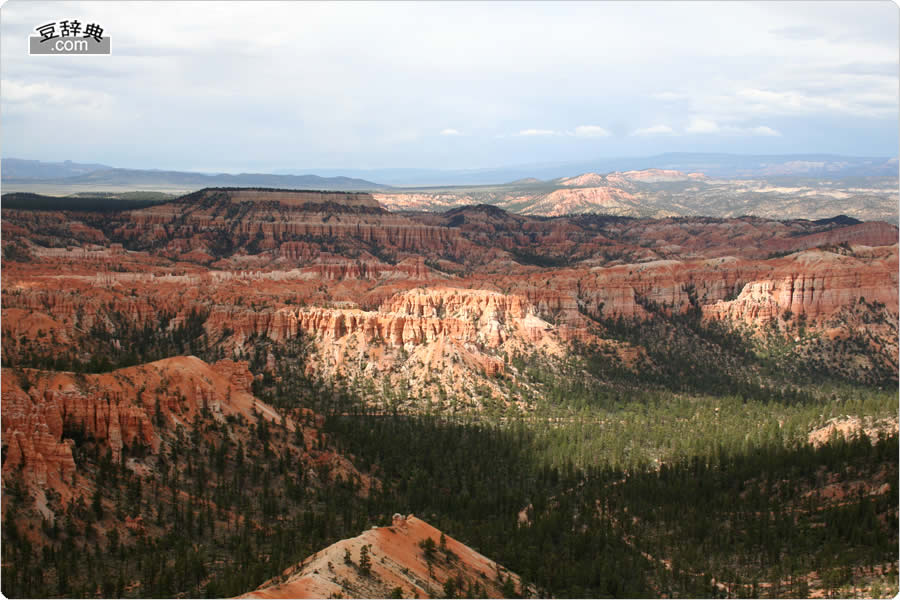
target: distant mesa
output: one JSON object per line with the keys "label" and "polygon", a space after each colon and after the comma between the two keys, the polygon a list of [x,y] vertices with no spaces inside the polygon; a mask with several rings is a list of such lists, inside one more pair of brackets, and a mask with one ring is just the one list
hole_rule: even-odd
{"label": "distant mesa", "polygon": [[[85,190],[96,191],[126,188],[139,189],[184,191],[217,186],[277,188],[293,189],[356,190],[364,191],[382,189],[388,187],[371,181],[343,176],[323,177],[311,174],[291,175],[260,173],[216,174],[193,172],[146,169],[126,169],[97,164],[61,163],[48,163],[10,158],[3,158],[2,163],[2,179],[5,184],[16,184],[30,186],[41,184],[63,187],[71,191]],[[18,191],[37,191],[30,188],[23,188]]]}
{"label": "distant mesa", "polygon": [[627,171],[620,174],[630,181],[648,183],[684,181],[694,179],[707,179],[703,173],[685,173],[677,170],[667,169],[646,169],[638,171]]}
{"label": "distant mesa", "polygon": [[445,216],[453,217],[459,215],[469,213],[481,213],[490,216],[500,218],[508,217],[509,213],[506,210],[490,204],[482,203],[483,204],[472,205],[468,205],[452,209],[445,212]]}
{"label": "distant mesa", "polygon": [[816,225],[832,225],[843,226],[856,225],[863,222],[859,220],[842,214],[834,217],[821,219],[813,221]]}
{"label": "distant mesa", "polygon": [[676,182],[708,179],[703,173],[685,173],[677,170],[652,168],[648,169],[609,173],[605,176],[595,172],[588,172],[577,176],[555,180],[559,185],[567,187],[583,187],[614,186],[632,183],[653,183]]}
{"label": "distant mesa", "polygon": [[370,211],[383,211],[382,207],[371,194],[363,192],[323,191],[307,190],[298,190],[267,188],[251,188],[235,187],[233,188],[206,188],[182,197],[178,201],[190,204],[211,200],[216,201],[227,201],[231,203],[254,203],[275,202],[287,207],[316,207],[324,205],[333,205]]}

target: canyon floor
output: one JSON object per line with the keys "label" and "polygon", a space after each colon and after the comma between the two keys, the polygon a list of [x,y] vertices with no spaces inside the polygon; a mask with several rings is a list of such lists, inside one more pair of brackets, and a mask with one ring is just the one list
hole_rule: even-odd
{"label": "canyon floor", "polygon": [[[9,597],[220,597],[431,596],[813,596],[819,594],[890,596],[897,592],[898,229],[895,223],[818,213],[805,218],[672,216],[640,202],[640,186],[701,186],[712,199],[712,185],[698,176],[640,171],[556,182],[576,191],[544,200],[559,209],[524,210],[512,200],[473,205],[445,207],[429,197],[214,187],[136,209],[115,201],[81,210],[2,209],[3,592]],[[576,214],[599,198],[612,214]],[[420,541],[447,539],[426,561]],[[365,546],[372,565],[361,570],[359,552]],[[614,208],[624,202],[644,207],[634,213]]]}

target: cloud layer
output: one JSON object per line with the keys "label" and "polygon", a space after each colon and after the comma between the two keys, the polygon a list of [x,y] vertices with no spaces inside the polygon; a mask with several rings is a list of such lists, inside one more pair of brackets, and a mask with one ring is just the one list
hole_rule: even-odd
{"label": "cloud layer", "polygon": [[[895,155],[898,144],[898,12],[892,3],[439,3],[389,4],[206,2],[12,2],[2,5],[1,24],[3,155],[50,160],[70,159],[139,167],[253,170],[391,166],[465,168],[675,151],[800,152]],[[112,57],[28,57],[26,40],[37,25],[67,18],[100,23],[112,39]]]}

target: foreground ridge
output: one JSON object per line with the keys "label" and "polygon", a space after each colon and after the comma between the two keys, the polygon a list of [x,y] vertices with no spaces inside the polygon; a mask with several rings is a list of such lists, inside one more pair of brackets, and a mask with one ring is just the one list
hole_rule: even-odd
{"label": "foreground ridge", "polygon": [[513,594],[527,594],[534,590],[524,589],[519,576],[414,516],[394,514],[391,526],[373,528],[354,538],[342,540],[316,553],[241,598],[316,598],[339,597],[369,598],[390,597],[437,597],[507,597]]}

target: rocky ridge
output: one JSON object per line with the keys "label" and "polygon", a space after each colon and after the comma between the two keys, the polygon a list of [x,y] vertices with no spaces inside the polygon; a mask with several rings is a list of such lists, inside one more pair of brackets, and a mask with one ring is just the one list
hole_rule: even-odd
{"label": "rocky ridge", "polygon": [[[443,213],[387,213],[367,194],[321,194],[268,191],[205,190],[170,203],[99,219],[80,212],[77,228],[66,214],[4,211],[3,243],[29,247],[31,261],[6,263],[3,275],[4,358],[16,360],[67,348],[84,353],[94,332],[102,331],[120,346],[124,327],[156,327],[174,333],[196,314],[210,340],[239,356],[257,335],[279,344],[302,335],[316,340],[316,368],[327,374],[359,375],[396,385],[402,380],[431,381],[416,393],[437,394],[438,383],[474,397],[476,388],[501,393],[493,378],[517,376],[507,362],[515,353],[561,355],[571,340],[597,344],[604,334],[596,323],[605,319],[650,318],[653,309],[676,315],[697,308],[705,319],[758,330],[771,324],[783,329],[784,315],[796,315],[810,332],[834,328],[835,316],[861,299],[882,304],[889,315],[897,312],[897,227],[884,223],[859,223],[852,219],[774,221],[752,217],[735,219],[689,218],[635,219],[591,214],[547,219],[511,214],[490,204],[459,208]],[[875,346],[893,348],[881,330],[869,324]],[[621,178],[681,178],[681,174],[640,172]]]}
{"label": "rocky ridge", "polygon": [[[342,540],[318,552],[241,598],[324,598],[328,597],[375,598],[390,597],[398,587],[403,597],[431,598],[444,596],[449,584],[460,596],[469,591],[482,598],[504,598],[504,584],[528,598],[534,591],[523,587],[520,577],[413,515],[403,516],[396,513],[390,526],[373,528],[354,538]],[[360,554],[364,547],[371,563],[368,573],[360,567]],[[429,538],[434,545],[429,555],[422,545]],[[349,564],[344,556],[351,556]]]}

